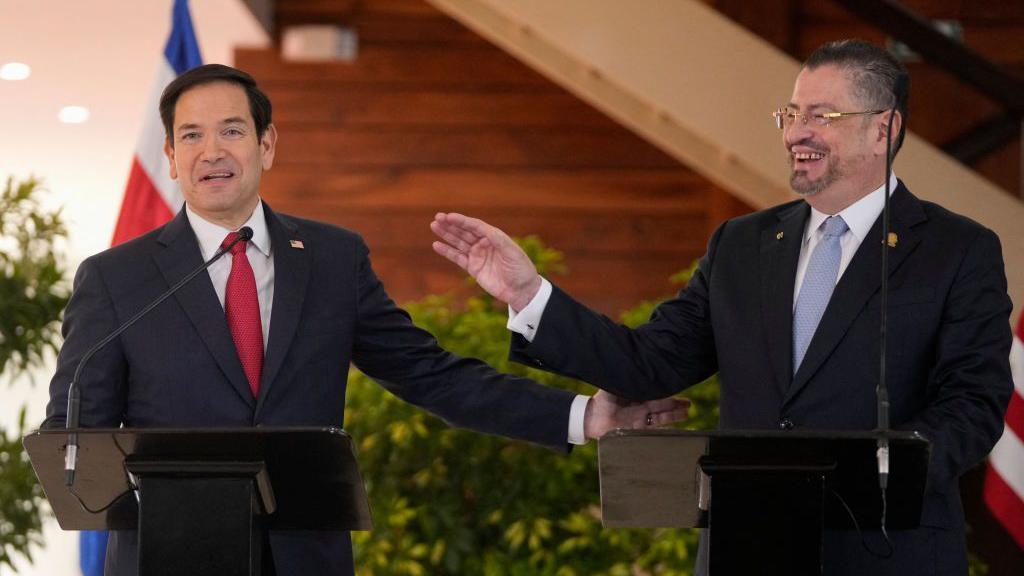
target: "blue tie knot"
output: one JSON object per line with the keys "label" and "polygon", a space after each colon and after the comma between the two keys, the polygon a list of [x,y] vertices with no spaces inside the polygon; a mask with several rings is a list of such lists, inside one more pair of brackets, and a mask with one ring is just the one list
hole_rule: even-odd
{"label": "blue tie knot", "polygon": [[824,235],[827,237],[836,237],[841,236],[849,229],[844,219],[840,216],[836,215],[837,216],[832,216],[826,219],[824,223]]}

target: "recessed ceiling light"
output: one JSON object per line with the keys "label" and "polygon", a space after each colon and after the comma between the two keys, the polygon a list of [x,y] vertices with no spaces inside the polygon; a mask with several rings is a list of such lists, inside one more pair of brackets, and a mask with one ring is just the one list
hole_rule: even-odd
{"label": "recessed ceiling light", "polygon": [[10,62],[0,66],[0,79],[14,81],[19,80],[23,80],[29,77],[31,73],[30,67],[26,64],[18,62]]}
{"label": "recessed ceiling light", "polygon": [[59,113],[59,118],[61,122],[73,124],[85,123],[89,118],[90,113],[88,108],[80,106],[64,106]]}

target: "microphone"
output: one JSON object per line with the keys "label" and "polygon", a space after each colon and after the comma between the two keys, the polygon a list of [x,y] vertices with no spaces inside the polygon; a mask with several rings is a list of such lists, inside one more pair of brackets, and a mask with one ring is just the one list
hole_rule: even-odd
{"label": "microphone", "polygon": [[[881,529],[885,535],[886,506],[886,493],[889,471],[889,444],[887,435],[890,429],[889,420],[890,404],[886,376],[888,273],[888,258],[889,248],[895,246],[895,241],[890,242],[890,202],[892,167],[892,135],[893,121],[897,111],[901,108],[907,96],[909,80],[907,74],[898,74],[893,86],[894,103],[890,111],[887,128],[886,163],[882,220],[882,275],[880,293],[881,308],[880,329],[880,352],[879,381],[877,389],[877,429],[878,435],[876,456],[878,465],[879,481],[882,497],[882,508]],[[901,133],[904,127],[901,121]]]}
{"label": "microphone", "polygon": [[220,249],[208,260],[192,271],[94,345],[87,351],[79,362],[68,390],[68,401],[66,421],[66,428],[68,435],[65,458],[65,485],[71,487],[74,483],[77,461],[79,420],[80,416],[80,387],[78,383],[83,369],[91,357],[199,274],[205,270],[226,253],[238,242],[251,240],[254,231],[246,225],[238,231],[238,236],[227,246]]}

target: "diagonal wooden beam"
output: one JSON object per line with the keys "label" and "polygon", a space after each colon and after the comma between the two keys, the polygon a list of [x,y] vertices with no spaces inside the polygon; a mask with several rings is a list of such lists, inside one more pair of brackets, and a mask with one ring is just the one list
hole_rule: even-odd
{"label": "diagonal wooden beam", "polygon": [[939,32],[929,21],[912,12],[897,0],[835,0],[843,7],[904,43],[931,63],[971,86],[998,103],[1019,118],[1024,116],[1024,82],[1008,74],[990,61],[962,44],[953,40]]}
{"label": "diagonal wooden beam", "polygon": [[950,140],[942,146],[943,150],[964,164],[971,165],[1008,144],[1021,135],[1021,120],[1009,113],[999,113],[985,120]]}

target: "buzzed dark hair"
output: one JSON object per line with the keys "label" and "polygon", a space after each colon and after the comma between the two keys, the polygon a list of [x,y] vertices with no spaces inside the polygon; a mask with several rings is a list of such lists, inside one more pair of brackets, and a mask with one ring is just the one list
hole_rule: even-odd
{"label": "buzzed dark hair", "polygon": [[160,114],[167,138],[173,148],[174,143],[173,132],[174,117],[176,104],[183,93],[198,86],[216,82],[227,82],[240,86],[246,93],[258,140],[262,138],[272,120],[272,106],[268,97],[257,85],[254,79],[245,72],[222,64],[208,64],[193,68],[185,72],[169,83],[162,93],[159,104]]}
{"label": "buzzed dark hair", "polygon": [[[904,138],[908,119],[909,77],[906,67],[888,51],[871,43],[856,39],[847,39],[826,43],[814,51],[805,62],[803,68],[810,70],[827,65],[832,65],[842,68],[849,73],[856,97],[866,105],[878,109],[889,109],[895,105],[902,118],[900,131],[894,143],[893,156],[899,151]],[[894,90],[900,78],[904,82],[905,90],[901,102],[895,102]]]}

